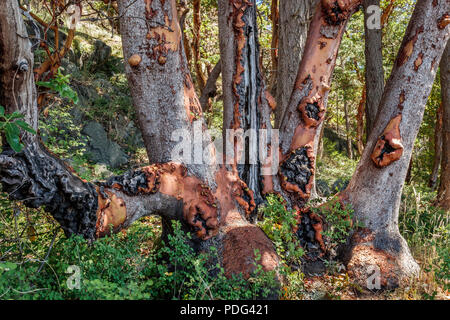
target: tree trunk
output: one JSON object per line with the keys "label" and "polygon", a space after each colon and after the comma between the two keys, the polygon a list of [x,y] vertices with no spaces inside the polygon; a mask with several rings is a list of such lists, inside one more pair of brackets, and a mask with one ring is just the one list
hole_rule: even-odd
{"label": "tree trunk", "polygon": [[[337,53],[347,21],[351,15],[360,5],[360,1],[335,2],[331,0],[321,0],[317,6],[309,31],[304,52],[289,103],[280,122],[280,170],[279,175],[282,189],[290,200],[294,208],[301,208],[310,197],[315,175],[315,155],[317,151],[321,125],[325,117],[326,101],[330,87],[330,81],[336,62]],[[299,170],[297,162],[301,162],[303,169]]]}
{"label": "tree trunk", "polygon": [[199,90],[202,91],[205,86],[206,82],[206,77],[203,72],[200,60],[201,57],[200,52],[200,41],[201,35],[200,31],[201,25],[201,0],[193,0],[193,40],[192,44],[194,61],[195,67],[196,72],[197,82],[199,86]]}
{"label": "tree trunk", "polygon": [[[434,135],[434,149],[433,166],[429,181],[429,187],[433,190],[436,188],[438,176],[439,176],[439,172],[442,155],[442,151],[443,129],[442,131],[443,125],[443,105],[442,101],[439,107],[436,112],[436,121]],[[446,59],[441,59],[442,62]],[[441,72],[443,70],[441,66]]]}
{"label": "tree trunk", "polygon": [[204,88],[203,88],[200,99],[200,103],[202,107],[203,112],[205,112],[211,108],[210,99],[210,98],[214,97],[217,93],[217,86],[216,84],[219,77],[221,73],[221,62],[219,59],[219,61],[214,67],[210,73],[207,81]]}
{"label": "tree trunk", "polygon": [[[302,57],[308,34],[310,23],[316,7],[319,0],[280,0],[279,7],[279,33],[278,62],[276,72],[277,81],[273,88],[275,88],[277,106],[275,110],[275,126],[280,128],[281,122],[289,102],[292,92],[292,88],[295,82],[296,74],[293,70],[297,70]],[[317,156],[317,152],[320,140],[317,134],[314,140],[315,149],[314,156]],[[315,185],[315,179],[313,179],[312,186],[312,197],[317,197]],[[325,106],[327,101],[324,101]]]}
{"label": "tree trunk", "polygon": [[380,7],[380,0],[363,0],[364,12],[365,48],[365,67],[366,101],[365,109],[366,117],[366,137],[368,138],[373,128],[377,114],[378,109],[383,92],[384,84],[384,76],[382,52],[382,30],[379,28],[370,28],[370,18],[373,13],[367,10],[370,6],[374,5]]}
{"label": "tree trunk", "polygon": [[363,138],[364,130],[364,115],[365,111],[366,95],[366,87],[364,84],[361,97],[359,104],[358,105],[356,120],[357,122],[357,146],[359,155],[362,155],[364,148]]}
{"label": "tree trunk", "polygon": [[271,5],[271,11],[270,16],[272,23],[272,28],[271,51],[271,60],[272,66],[271,64],[270,83],[270,89],[272,93],[272,90],[276,84],[277,79],[278,59],[278,54],[279,32],[279,17],[278,0],[272,0]]}
{"label": "tree trunk", "polygon": [[351,275],[365,285],[368,276],[367,267],[374,264],[380,272],[382,287],[389,288],[399,285],[403,278],[418,274],[419,267],[411,255],[406,242],[400,234],[398,228],[398,216],[402,190],[416,137],[422,120],[426,102],[430,93],[440,58],[449,37],[448,14],[450,8],[448,0],[435,1],[418,0],[381,101],[376,122],[361,159],[348,187],[340,196],[343,202],[351,204],[355,212],[356,219],[364,224],[365,228],[354,234],[348,248],[347,262]]}
{"label": "tree trunk", "polygon": [[440,183],[437,200],[440,207],[446,210],[450,210],[450,46],[448,43],[444,53],[440,65],[441,89],[443,112],[443,126],[442,131],[443,135],[442,142],[442,155],[441,170]]}
{"label": "tree trunk", "polygon": [[279,0],[279,29],[278,62],[276,72],[276,95],[277,107],[275,111],[275,126],[279,127],[290,98],[295,81],[296,75],[306,42],[309,26],[318,0]]}
{"label": "tree trunk", "polygon": [[348,157],[351,159],[353,159],[353,149],[350,130],[350,125],[348,111],[348,107],[347,105],[348,103],[344,95],[344,110],[345,116],[346,130],[347,150]]}

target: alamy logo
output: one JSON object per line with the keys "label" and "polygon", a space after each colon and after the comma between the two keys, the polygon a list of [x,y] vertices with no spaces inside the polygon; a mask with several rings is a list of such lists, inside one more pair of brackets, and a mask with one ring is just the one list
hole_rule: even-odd
{"label": "alamy logo", "polygon": [[380,268],[376,265],[370,265],[367,270],[367,274],[369,275],[366,282],[367,287],[370,291],[375,289],[377,290],[381,289],[381,275]]}
{"label": "alamy logo", "polygon": [[366,25],[367,29],[372,30],[377,29],[377,30],[381,29],[381,15],[382,11],[380,7],[376,5],[369,5],[366,10],[367,16]]}
{"label": "alamy logo", "polygon": [[233,164],[235,160],[237,164],[248,164],[253,165],[260,164],[262,168],[261,175],[274,175],[278,173],[279,156],[278,152],[279,146],[279,131],[276,129],[249,129],[244,131],[243,129],[226,129],[224,138],[218,130],[207,130],[203,131],[203,122],[199,120],[193,122],[193,135],[189,129],[179,129],[172,132],[171,140],[177,143],[171,153],[171,161],[179,161],[186,164],[204,164],[208,165],[223,164]]}
{"label": "alamy logo", "polygon": [[66,273],[67,274],[71,274],[73,275],[69,276],[66,282],[68,289],[72,290],[75,289],[79,290],[81,287],[81,270],[79,266],[75,265],[72,265],[67,268]]}
{"label": "alamy logo", "polygon": [[75,29],[76,29],[77,24],[80,22],[81,18],[81,10],[80,6],[73,4],[68,7],[66,12],[68,16],[67,18],[67,22],[68,28],[72,30]]}

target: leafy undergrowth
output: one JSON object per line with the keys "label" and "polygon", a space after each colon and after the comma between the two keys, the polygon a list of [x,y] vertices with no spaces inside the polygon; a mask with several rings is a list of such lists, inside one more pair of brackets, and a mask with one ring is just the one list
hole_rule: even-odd
{"label": "leafy undergrowth", "polygon": [[[268,298],[276,292],[274,273],[263,272],[261,267],[256,267],[251,277],[246,280],[240,275],[230,279],[225,277],[224,270],[218,265],[210,262],[216,260],[217,252],[213,247],[210,252],[197,255],[188,244],[190,235],[182,232],[179,223],[174,223],[174,234],[169,236],[166,244],[160,241],[160,220],[155,218],[146,218],[130,227],[127,231],[100,239],[91,244],[80,237],[65,238],[57,227],[50,222],[43,212],[40,218],[29,218],[27,209],[15,208],[11,210],[2,210],[0,229],[0,299],[194,299],[245,299]],[[261,256],[255,251],[255,265]],[[2,200],[2,205],[9,204]]]}

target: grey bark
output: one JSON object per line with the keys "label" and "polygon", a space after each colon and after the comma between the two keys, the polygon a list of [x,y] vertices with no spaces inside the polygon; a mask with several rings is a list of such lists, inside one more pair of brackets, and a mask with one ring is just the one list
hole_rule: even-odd
{"label": "grey bark", "polygon": [[217,81],[221,73],[222,68],[221,65],[221,60],[219,60],[214,67],[209,75],[208,79],[203,89],[199,100],[202,107],[203,112],[207,112],[209,105],[209,99],[217,94]]}
{"label": "grey bark", "polygon": [[371,14],[368,15],[367,8],[372,5],[380,6],[380,0],[363,0],[364,12],[365,48],[365,64],[366,102],[365,108],[366,118],[366,135],[367,139],[373,129],[384,87],[384,77],[382,51],[382,29],[370,28],[368,26]]}
{"label": "grey bark", "polygon": [[298,69],[302,56],[308,33],[310,23],[318,0],[280,0],[279,7],[279,36],[278,57],[277,78],[275,90],[276,94],[277,107],[275,111],[275,127],[279,127],[284,113],[287,107],[291,95]]}

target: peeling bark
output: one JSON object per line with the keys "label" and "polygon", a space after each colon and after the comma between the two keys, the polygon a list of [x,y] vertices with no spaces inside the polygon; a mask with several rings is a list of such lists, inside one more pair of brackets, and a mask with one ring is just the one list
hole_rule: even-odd
{"label": "peeling bark", "polygon": [[[280,144],[281,162],[279,176],[282,188],[287,194],[294,208],[302,208],[310,196],[314,179],[315,155],[318,145],[316,137],[320,136],[320,127],[325,116],[327,94],[330,88],[330,80],[336,61],[337,53],[348,18],[360,4],[360,0],[342,2],[322,1],[318,4],[309,32],[304,54],[299,69],[290,101],[282,120],[280,128],[281,133]],[[296,184],[291,183],[283,170],[283,164],[290,161],[291,155],[305,149],[309,151],[306,154],[307,161],[297,168],[297,172],[301,174],[300,168],[307,168],[306,183],[300,182]]]}
{"label": "peeling bark", "polygon": [[380,138],[378,139],[373,152],[371,158],[375,165],[381,168],[389,165],[395,161],[399,160],[403,153],[403,149],[402,138],[400,132],[400,126],[402,115],[400,114],[391,119],[383,132]]}
{"label": "peeling bark", "polygon": [[[416,137],[422,120],[425,107],[436,73],[435,61],[439,61],[449,37],[449,26],[441,30],[438,26],[438,19],[450,9],[448,0],[434,1],[419,0],[414,11],[379,107],[378,117],[361,159],[347,189],[339,195],[343,202],[351,204],[357,220],[364,224],[370,237],[361,238],[357,232],[348,248],[348,264],[350,273],[364,285],[370,264],[378,266],[381,270],[381,277],[386,280],[384,288],[390,288],[400,285],[402,279],[417,275],[419,268],[411,255],[405,240],[401,236],[398,229],[398,216],[402,190]],[[374,148],[380,148],[380,139],[386,129],[398,127],[402,139],[403,153],[399,159],[384,167],[377,167],[371,158]],[[414,63],[421,54],[422,63],[416,72]],[[394,129],[394,137],[399,133]]]}

